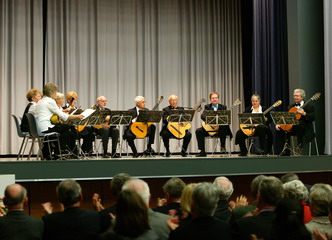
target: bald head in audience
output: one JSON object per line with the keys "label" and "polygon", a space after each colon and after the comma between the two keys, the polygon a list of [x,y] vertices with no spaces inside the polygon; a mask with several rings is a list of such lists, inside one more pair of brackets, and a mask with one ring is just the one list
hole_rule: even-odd
{"label": "bald head in audience", "polygon": [[22,186],[18,184],[12,184],[8,186],[7,186],[5,190],[4,203],[7,207],[10,210],[19,209],[23,209],[24,206],[28,199],[27,198],[27,193],[26,189]]}

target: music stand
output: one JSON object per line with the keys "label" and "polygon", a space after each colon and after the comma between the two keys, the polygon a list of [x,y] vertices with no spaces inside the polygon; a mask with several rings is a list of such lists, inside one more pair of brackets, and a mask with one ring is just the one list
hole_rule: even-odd
{"label": "music stand", "polygon": [[231,121],[231,111],[229,110],[216,110],[218,111],[210,110],[205,110],[206,121],[204,122],[208,125],[220,126],[221,125],[230,125]]}
{"label": "music stand", "polygon": [[248,127],[252,128],[256,128],[257,125],[260,125],[265,123],[264,115],[261,113],[239,113],[238,115],[240,124],[250,125]]}
{"label": "music stand", "polygon": [[187,123],[191,122],[194,116],[195,112],[195,110],[171,110],[171,115],[170,113],[168,122],[176,122],[180,123],[183,122]]}
{"label": "music stand", "polygon": [[[296,114],[293,112],[271,112],[271,116],[275,125],[290,125],[295,126],[293,125],[298,125],[299,123],[298,119],[296,119]],[[290,146],[287,136],[287,131],[285,131],[285,143],[281,152],[281,154],[287,149],[295,155],[301,155],[301,154],[297,152]]]}
{"label": "music stand", "polygon": [[156,123],[160,122],[161,119],[163,114],[163,111],[159,111],[145,110],[140,110],[136,122],[147,122]]}

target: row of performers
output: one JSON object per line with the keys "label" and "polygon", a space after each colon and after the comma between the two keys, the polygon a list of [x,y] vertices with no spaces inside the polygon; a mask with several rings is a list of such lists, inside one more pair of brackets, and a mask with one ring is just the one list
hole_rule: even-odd
{"label": "row of performers", "polygon": [[[22,131],[29,132],[28,122],[25,113],[31,113],[35,116],[38,128],[44,133],[55,132],[60,133],[60,146],[62,150],[69,150],[75,154],[76,149],[74,141],[78,138],[83,138],[82,150],[86,153],[91,153],[93,148],[94,134],[98,135],[102,138],[103,152],[103,157],[107,157],[120,158],[120,154],[116,152],[119,136],[119,129],[113,126],[108,126],[98,128],[90,127],[86,127],[81,132],[74,129],[66,124],[53,124],[50,120],[53,116],[57,116],[64,121],[71,119],[84,119],[82,115],[69,114],[76,106],[78,95],[74,92],[70,92],[66,94],[66,104],[63,94],[56,92],[59,90],[55,84],[49,83],[43,87],[43,95],[38,89],[31,89],[27,94],[27,98],[29,102],[24,112],[21,127]],[[295,89],[293,94],[294,104],[290,105],[289,109],[295,108],[299,124],[294,126],[289,130],[285,131],[278,125],[276,125],[277,135],[282,145],[292,135],[297,137],[298,148],[303,146],[303,142],[309,142],[315,137],[312,123],[315,119],[315,108],[310,102],[304,103],[305,91],[301,89]],[[268,108],[260,105],[260,95],[254,94],[251,98],[252,105],[245,109],[244,113],[263,113],[266,121],[262,124],[256,126],[253,135],[259,138],[260,147],[259,152],[263,154],[270,152],[272,145],[272,133],[269,125],[272,121],[269,112],[275,105]],[[178,97],[172,94],[169,98],[169,106],[163,108],[163,127],[160,134],[163,140],[166,151],[166,157],[170,157],[169,139],[175,137],[168,127],[169,123],[169,117],[174,109],[184,110],[183,107],[178,106]],[[195,156],[200,157],[208,156],[205,150],[205,137],[210,136],[210,129],[216,127],[203,124],[203,126],[195,130],[198,146],[200,152]],[[220,98],[218,92],[210,92],[209,97],[210,103],[205,105],[201,118],[203,122],[206,121],[206,110],[227,110],[226,106],[219,103]],[[136,137],[134,129],[128,126],[125,131],[123,137],[131,148],[134,157],[139,157],[134,141]],[[220,139],[221,147],[225,150],[225,143],[227,135],[232,139],[232,133],[228,125],[222,125],[215,129],[215,133]],[[247,156],[247,151],[245,140],[248,137],[241,128],[236,134],[235,143],[239,144],[241,152],[238,156]],[[145,98],[141,96],[137,96],[135,100],[136,107],[128,110],[133,112],[132,126],[134,124],[140,110],[148,110],[145,106]],[[148,143],[145,154],[155,153],[152,147],[154,143],[156,127],[154,124],[149,124],[147,129]],[[183,136],[183,142],[181,154],[183,157],[187,156],[187,151],[192,135],[188,128],[186,129]],[[96,110],[111,110],[106,108],[107,100],[105,96],[99,96],[95,106]],[[44,159],[50,159],[50,154],[46,146],[43,150]],[[108,145],[109,137],[112,137],[112,150],[110,155],[108,152]],[[289,149],[285,149],[280,155],[290,155]],[[241,102],[237,100],[233,106],[240,104]],[[109,116],[106,116],[105,122],[110,121]],[[55,147],[55,155],[58,154]],[[200,107],[201,102],[197,105]]]}

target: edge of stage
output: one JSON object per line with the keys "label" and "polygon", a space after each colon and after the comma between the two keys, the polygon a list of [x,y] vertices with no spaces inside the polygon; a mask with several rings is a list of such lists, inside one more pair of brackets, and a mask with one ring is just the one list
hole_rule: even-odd
{"label": "edge of stage", "polygon": [[332,155],[310,156],[294,156],[288,157],[270,156],[230,157],[210,156],[202,158],[198,158],[193,155],[185,158],[181,157],[173,156],[169,158],[158,156],[146,158],[137,158],[103,159],[65,160],[61,161],[18,161],[2,159],[0,162],[0,174],[15,174],[17,182],[50,181],[58,181],[64,179],[71,178],[79,180],[90,180],[111,179],[116,173],[123,172],[129,173],[132,177],[149,178],[165,178],[177,176],[186,177],[213,176],[228,175],[226,176],[238,175],[275,174],[289,172],[328,172],[332,171]]}

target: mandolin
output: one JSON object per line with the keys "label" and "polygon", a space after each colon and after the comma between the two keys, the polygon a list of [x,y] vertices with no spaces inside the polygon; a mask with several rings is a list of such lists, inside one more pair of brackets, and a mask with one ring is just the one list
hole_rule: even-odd
{"label": "mandolin", "polygon": [[[207,131],[210,136],[211,136],[215,135],[218,131],[219,127],[219,125],[210,125],[205,123],[205,121],[202,122],[202,127]],[[239,99],[236,99],[232,106],[229,106],[231,107],[227,110],[231,110],[235,107],[241,104],[242,102],[240,98],[238,98]]]}
{"label": "mandolin", "polygon": [[[246,134],[248,136],[253,136],[255,132],[256,128],[259,125],[257,124],[240,124],[240,128],[244,134]],[[271,106],[263,112],[263,116],[264,116],[274,108],[279,106],[283,103],[281,102],[283,101],[279,100],[276,102]]]}
{"label": "mandolin", "polygon": [[[185,135],[187,130],[191,128],[191,124],[188,122],[169,122],[167,126],[168,130],[177,138],[183,138]],[[199,112],[201,109],[201,104],[205,102],[206,100],[203,98],[199,100],[193,109],[194,110]]]}
{"label": "mandolin", "polygon": [[[317,93],[315,94],[306,102],[301,106],[302,110],[306,105],[312,101],[319,99],[321,95],[321,93]],[[296,111],[299,109],[295,107],[295,106],[291,108],[288,112],[292,112],[296,115],[296,119],[298,120],[300,119],[302,115]],[[279,127],[285,131],[290,131],[292,129],[293,125],[280,125]]]}
{"label": "mandolin", "polygon": [[[146,122],[135,122],[131,124],[130,127],[131,132],[137,137],[139,138],[143,138],[147,135],[148,129],[149,126],[153,124],[152,123]],[[157,102],[153,108],[152,111],[155,111],[159,105],[163,100],[163,96],[160,96],[157,101]]]}
{"label": "mandolin", "polygon": [[[56,114],[53,114],[50,119],[50,120],[53,125],[62,124],[63,122],[61,118]],[[72,98],[69,104],[69,107],[65,109],[69,110],[68,112],[72,111],[73,110],[76,110],[72,108],[72,105],[75,100],[75,98]],[[72,115],[75,112],[73,111]]]}

